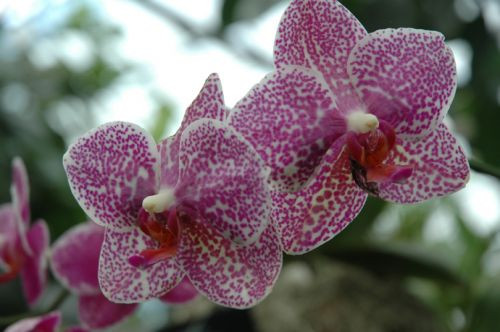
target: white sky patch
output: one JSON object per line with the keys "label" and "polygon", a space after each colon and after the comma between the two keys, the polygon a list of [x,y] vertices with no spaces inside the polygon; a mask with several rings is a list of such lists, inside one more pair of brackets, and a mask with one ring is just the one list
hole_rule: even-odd
{"label": "white sky patch", "polygon": [[480,9],[478,5],[475,1],[476,0],[455,0],[454,3],[454,7],[455,11],[460,18],[464,21],[467,22],[471,22],[476,19],[479,15],[480,13]]}
{"label": "white sky patch", "polygon": [[425,226],[423,230],[423,235],[426,240],[430,242],[444,242],[449,241],[456,237],[457,233],[454,213],[444,206],[438,206],[433,212],[427,220]]}
{"label": "white sky patch", "polygon": [[229,38],[236,42],[241,41],[243,35],[244,37],[242,41],[271,62],[272,61],[273,53],[274,41],[279,22],[289,2],[284,1],[272,7],[255,20],[239,22],[232,25],[228,30]]}
{"label": "white sky patch", "polygon": [[82,72],[88,69],[92,64],[93,55],[92,42],[88,36],[82,33],[75,31],[66,31],[56,42],[55,47],[57,47],[58,57],[67,66],[78,72]]}
{"label": "white sky patch", "polygon": [[[245,95],[247,91],[265,75],[265,70],[239,58],[220,42],[216,40],[193,41],[191,37],[173,25],[130,1],[103,2],[104,9],[112,20],[123,28],[124,38],[119,44],[117,52],[124,58],[145,66],[151,77],[148,86],[156,91],[164,92],[174,107],[177,114],[176,123],[169,127],[175,132],[180,123],[183,113],[197,95],[207,77],[212,73],[218,73],[221,78],[226,104],[231,107]],[[147,124],[147,119],[152,116],[152,108],[145,107],[145,101],[140,99],[149,97],[136,94],[136,99],[129,97],[126,102],[119,100],[114,101],[115,109],[121,108],[120,112],[105,112],[98,120],[104,122],[114,120],[120,120],[126,114],[129,121],[134,121],[143,126]],[[210,22],[217,13],[218,1],[184,1],[182,7],[175,10],[185,12],[195,16],[200,20]],[[274,35],[277,20],[271,31],[262,31],[263,35]],[[180,1],[168,3],[171,8]],[[121,102],[124,107],[118,107]],[[135,112],[131,116],[128,112]]]}
{"label": "white sky patch", "polygon": [[466,40],[462,39],[455,39],[447,42],[447,44],[452,50],[455,57],[456,64],[457,68],[458,84],[460,86],[465,86],[469,81],[471,77],[471,64],[473,53],[473,51],[470,45]]}
{"label": "white sky patch", "polygon": [[477,233],[481,235],[485,235],[489,234],[500,226],[500,187],[498,183],[487,176],[473,172],[472,171],[470,180],[466,187],[456,194],[455,196],[459,203],[459,207],[464,217],[465,222]]}
{"label": "white sky patch", "polygon": [[190,0],[189,1],[183,0],[165,0],[161,1],[155,0],[161,5],[168,8],[173,12],[179,15],[179,16],[192,22],[196,22],[196,26],[203,30],[206,29],[212,29],[216,28],[219,22],[219,15],[222,4],[222,0],[200,0],[196,1]]}

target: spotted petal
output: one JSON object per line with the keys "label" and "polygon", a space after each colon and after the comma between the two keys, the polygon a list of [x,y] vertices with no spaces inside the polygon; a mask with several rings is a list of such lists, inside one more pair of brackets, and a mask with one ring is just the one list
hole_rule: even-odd
{"label": "spotted petal", "polygon": [[137,304],[123,304],[110,302],[101,294],[94,295],[86,295],[80,296],[78,301],[79,307],[79,317],[82,324],[86,327],[93,330],[96,329],[102,329],[116,324],[132,314],[137,307]]}
{"label": "spotted petal", "polygon": [[235,242],[248,244],[254,242],[260,235],[269,221],[270,205],[270,196],[268,187],[266,183],[268,174],[265,164],[252,147],[237,133],[230,127],[221,122],[214,120],[203,119],[195,122],[184,131],[181,140],[179,159],[181,168],[177,194],[183,202],[182,206],[191,206],[206,224],[216,228],[221,234]]}
{"label": "spotted petal", "polygon": [[78,139],[68,150],[64,156],[64,165],[72,192],[82,208],[92,220],[103,226],[119,229],[129,229],[134,226],[143,198],[156,192],[159,181],[158,177],[159,159],[157,148],[153,138],[141,128],[133,124],[122,122],[112,122],[94,129]]}
{"label": "spotted petal", "polygon": [[464,187],[468,181],[470,171],[466,156],[453,135],[444,124],[440,124],[437,128],[422,140],[415,142],[402,141],[398,142],[393,153],[389,157],[387,164],[410,165],[414,168],[411,177],[403,183],[388,183],[379,185],[379,196],[386,200],[399,203],[414,203],[450,194]]}
{"label": "spotted petal", "polygon": [[280,68],[285,65],[298,65],[314,69],[321,73],[334,95],[338,105],[352,102],[352,91],[347,71],[347,59],[352,49],[367,33],[359,21],[340,2],[333,0],[296,0],[291,2],[284,14],[279,25],[274,47],[275,63],[276,67]]}
{"label": "spotted petal", "polygon": [[88,222],[79,225],[71,229],[61,236],[52,247],[51,264],[53,273],[59,282],[74,293],[81,294],[96,294],[100,293],[98,278],[98,265],[100,252],[104,237],[104,228],[92,222]]}
{"label": "spotted petal", "polygon": [[357,91],[367,106],[370,112],[390,123],[400,137],[408,139],[416,139],[425,137],[440,123],[448,110],[453,98],[456,88],[456,69],[452,51],[444,44],[444,36],[438,32],[430,31],[403,28],[399,29],[383,29],[371,33],[356,45],[349,58],[349,65],[348,70],[352,81]]}
{"label": "spotted petal", "polygon": [[273,187],[281,191],[294,191],[299,189],[309,178],[325,152],[332,141],[345,131],[345,122],[334,106],[331,95],[319,76],[315,72],[297,67],[287,67],[269,75],[252,89],[235,107],[227,122],[232,126],[250,142],[272,170],[271,177]]}
{"label": "spotted petal", "polygon": [[280,230],[284,251],[290,254],[303,254],[319,246],[332,238],[346,227],[357,215],[363,206],[367,196],[356,184],[351,175],[349,158],[344,146],[345,140],[341,138],[335,142],[325,155],[319,166],[315,175],[309,183],[300,191],[293,193],[272,192],[273,208],[272,218],[277,224]]}
{"label": "spotted petal", "polygon": [[183,131],[194,121],[205,118],[223,121],[227,118],[227,110],[225,106],[221,84],[218,75],[214,73],[209,76],[197,97],[187,109],[180,127],[177,131],[175,135],[164,140],[159,144],[159,148],[161,155],[161,165],[162,169],[161,180],[163,186],[172,187],[177,183],[179,171],[178,168],[178,150],[181,136]]}
{"label": "spotted petal", "polygon": [[43,316],[36,317],[23,319],[8,327],[4,332],[31,332],[35,331],[46,332],[55,332],[57,331],[61,321],[61,314],[58,312],[52,312]]}
{"label": "spotted petal", "polygon": [[159,297],[176,286],[181,280],[184,274],[177,266],[173,258],[162,261],[143,269],[137,268],[131,265],[128,260],[131,256],[136,255],[146,248],[154,248],[157,244],[137,228],[130,231],[117,231],[110,229],[106,229],[99,262],[99,271],[98,276],[101,289],[103,293],[110,301],[118,303],[133,303],[142,302],[152,298]]}
{"label": "spotted petal", "polygon": [[278,237],[271,223],[254,244],[246,246],[239,246],[223,237],[213,229],[197,222],[188,221],[183,223],[182,234],[177,259],[198,291],[212,301],[221,305],[236,308],[247,308],[255,305],[270,293],[281,269],[282,253]]}
{"label": "spotted petal", "polygon": [[22,160],[18,157],[13,160],[12,167],[12,183],[11,187],[12,203],[15,209],[18,216],[24,225],[24,230],[29,226],[30,220],[29,193],[29,187],[28,178],[25,166]]}
{"label": "spotted petal", "polygon": [[47,225],[44,220],[38,220],[29,230],[27,234],[27,240],[31,249],[32,255],[27,255],[21,270],[21,275],[23,290],[27,301],[30,306],[34,305],[35,303],[41,296],[45,286],[47,277],[48,252],[50,241],[50,237]]}

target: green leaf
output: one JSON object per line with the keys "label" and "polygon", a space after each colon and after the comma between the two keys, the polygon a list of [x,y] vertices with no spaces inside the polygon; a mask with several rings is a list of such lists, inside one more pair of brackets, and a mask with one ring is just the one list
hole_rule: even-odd
{"label": "green leaf", "polygon": [[474,332],[487,332],[498,331],[499,327],[499,321],[498,317],[500,306],[500,289],[499,285],[489,287],[481,292],[472,306],[472,309],[467,331]]}
{"label": "green leaf", "polygon": [[455,285],[464,285],[464,282],[456,271],[443,260],[438,258],[434,253],[425,251],[410,245],[390,245],[364,244],[359,246],[347,247],[338,247],[327,253],[330,258],[358,266],[383,276],[400,277],[417,277],[424,278]]}

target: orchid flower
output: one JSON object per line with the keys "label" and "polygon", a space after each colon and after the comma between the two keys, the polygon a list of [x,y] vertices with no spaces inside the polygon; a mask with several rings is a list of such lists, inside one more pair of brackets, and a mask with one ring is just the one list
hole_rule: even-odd
{"label": "orchid flower", "polygon": [[369,194],[397,203],[413,203],[452,193],[462,188],[469,179],[469,167],[464,152],[453,135],[442,121],[451,104],[456,88],[456,70],[453,55],[439,32],[405,28],[380,30],[368,33],[354,16],[336,0],[293,0],[281,20],[275,41],[274,60],[276,70],[267,76],[236,105],[228,120],[256,149],[272,170],[270,178],[274,189],[272,217],[280,230],[284,250],[292,255],[307,252],[329,240],[343,229],[357,216]]}
{"label": "orchid flower", "polygon": [[269,293],[280,271],[282,252],[277,233],[269,221],[270,195],[266,181],[268,170],[253,148],[236,132],[221,121],[227,118],[218,76],[210,75],[199,95],[188,109],[180,128],[175,135],[156,145],[152,137],[137,125],[121,122],[108,123],[93,130],[78,139],[68,150],[64,157],[64,165],[73,195],[92,220],[106,228],[99,263],[98,278],[102,292],[111,301],[121,303],[134,303],[161,296],[176,287],[186,275],[194,287],[209,299],[219,304],[236,308],[244,308],[254,305]]}
{"label": "orchid flower", "polygon": [[50,240],[47,224],[42,220],[37,220],[30,228],[29,189],[28,178],[25,166],[20,158],[14,158],[12,165],[12,182],[11,189],[12,203],[0,206],[0,283],[9,281],[21,274],[22,286],[25,297],[30,306],[34,305],[42,294],[46,281],[47,253]]}
{"label": "orchid flower", "polygon": [[45,315],[37,317],[27,318],[21,320],[9,326],[4,332],[54,332],[58,331],[59,326],[61,322],[61,314],[58,312],[52,312]]}
{"label": "orchid flower", "polygon": [[[100,329],[112,326],[134,313],[138,304],[127,304],[113,303],[106,299],[99,288],[98,275],[99,256],[104,238],[104,228],[92,222],[88,222],[74,227],[61,236],[52,247],[51,264],[53,274],[58,281],[78,297],[79,318],[83,326],[90,329]],[[166,302],[181,303],[188,301],[196,297],[197,293],[186,279],[165,295],[161,299]]]}

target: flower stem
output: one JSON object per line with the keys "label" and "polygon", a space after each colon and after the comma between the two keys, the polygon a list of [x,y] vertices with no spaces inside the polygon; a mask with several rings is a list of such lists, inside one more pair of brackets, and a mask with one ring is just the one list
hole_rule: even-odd
{"label": "flower stem", "polygon": [[469,164],[471,169],[477,172],[495,177],[500,180],[500,170],[496,168],[491,165],[485,163],[474,158],[470,158],[472,159],[469,159]]}

